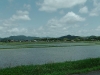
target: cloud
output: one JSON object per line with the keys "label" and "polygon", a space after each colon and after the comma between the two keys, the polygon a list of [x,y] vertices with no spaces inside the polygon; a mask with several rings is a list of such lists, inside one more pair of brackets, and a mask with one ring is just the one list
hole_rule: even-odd
{"label": "cloud", "polygon": [[62,22],[67,23],[74,23],[78,22],[85,21],[85,18],[83,18],[73,12],[69,12],[59,20]]}
{"label": "cloud", "polygon": [[63,27],[67,25],[68,26],[76,24],[79,22],[85,21],[85,18],[82,17],[78,15],[73,12],[69,12],[64,16],[59,19],[55,18],[54,18],[48,21],[47,26],[51,28],[59,28]]}
{"label": "cloud", "polygon": [[69,8],[73,7],[77,5],[83,4],[88,0],[43,0],[43,2],[39,2],[36,4],[40,6],[39,10],[42,11],[46,11],[49,12],[47,11],[51,12],[59,10],[57,9],[65,8]]}
{"label": "cloud", "polygon": [[84,20],[86,19],[78,15],[73,12],[68,12],[68,13],[60,18],[54,18],[49,20],[46,25],[39,28],[40,29],[35,30],[37,34],[37,36],[45,36],[45,37],[49,36],[53,37],[57,37],[69,34],[73,34],[76,28],[77,30],[77,28],[81,26],[77,24],[80,22],[86,21]]}
{"label": "cloud", "polygon": [[7,31],[10,33],[20,34],[24,34],[27,33],[27,29],[23,28],[13,28]]}
{"label": "cloud", "polygon": [[[73,34],[72,35],[76,32],[76,34],[77,34],[76,30],[77,32],[77,28],[78,28],[81,26],[77,24],[86,20],[85,19],[85,18],[82,17],[78,15],[73,12],[67,12],[69,13],[65,13],[67,14],[65,15],[60,18],[53,18],[49,20],[48,20],[47,24],[36,29],[28,29],[24,31],[23,29],[23,34],[32,36],[33,34],[33,36],[44,37],[58,37],[69,34]],[[21,29],[14,28],[16,29],[12,29],[8,32],[12,32],[10,33],[15,34],[22,33]],[[21,32],[18,32],[19,31]]]}
{"label": "cloud", "polygon": [[65,13],[64,10],[62,10],[58,13],[63,14]]}
{"label": "cloud", "polygon": [[52,19],[48,22],[51,23],[52,26],[52,23],[58,25],[61,23],[64,24],[64,23],[67,24],[65,23],[69,24],[73,24],[73,23],[85,21],[85,18],[82,18],[82,17],[78,15],[73,12],[68,12],[66,15],[59,19]]}
{"label": "cloud", "polygon": [[96,29],[96,31],[100,31],[100,27],[99,25]]}
{"label": "cloud", "polygon": [[[1,20],[0,29],[1,34],[0,35],[2,35],[2,37],[6,37],[10,35],[10,36],[13,35],[19,35],[23,34],[24,35],[28,35],[28,33],[26,33],[31,31],[28,31],[28,29],[24,27],[19,27],[20,23],[20,22],[27,21],[31,20],[29,16],[29,12],[28,11],[24,11],[20,10],[19,11],[15,11],[17,12],[10,17],[10,18],[3,20]],[[24,24],[24,23],[23,22],[23,24]]]}
{"label": "cloud", "polygon": [[16,11],[18,12],[10,18],[10,20],[15,21],[20,20],[18,21],[23,20],[31,20],[29,16],[29,12],[28,11],[24,11],[18,10],[20,11]]}
{"label": "cloud", "polygon": [[[16,27],[14,28],[10,27],[12,28],[8,27],[0,27],[0,30],[1,34],[0,35],[3,35],[0,37],[6,37],[14,35],[27,35],[28,37],[28,33],[29,31],[25,28],[20,28]],[[30,34],[30,36],[31,36],[31,35]]]}
{"label": "cloud", "polygon": [[27,11],[22,11],[20,10],[16,12],[17,13],[13,15],[8,19],[4,20],[2,24],[5,26],[14,26],[19,24],[16,24],[20,21],[27,21],[31,20],[29,16],[29,12]]}
{"label": "cloud", "polygon": [[30,13],[28,11],[24,11],[21,10],[17,11],[17,14],[20,15],[28,15]]}
{"label": "cloud", "polygon": [[0,26],[0,30],[1,32],[4,28],[5,27]]}
{"label": "cloud", "polygon": [[91,11],[89,15],[92,16],[99,16],[100,14],[100,0],[93,0],[94,7]]}
{"label": "cloud", "polygon": [[24,4],[24,8],[30,10],[31,9],[31,5],[29,4]]}
{"label": "cloud", "polygon": [[88,8],[85,6],[83,7],[78,11],[81,13],[88,13]]}

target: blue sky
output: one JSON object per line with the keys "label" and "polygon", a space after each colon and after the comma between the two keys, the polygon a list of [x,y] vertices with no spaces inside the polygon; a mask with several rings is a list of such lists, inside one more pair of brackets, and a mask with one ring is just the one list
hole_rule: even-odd
{"label": "blue sky", "polygon": [[0,37],[4,37],[20,35],[32,36],[43,37],[57,37],[72,34],[70,35],[88,36],[93,35],[100,36],[100,0],[0,0]]}

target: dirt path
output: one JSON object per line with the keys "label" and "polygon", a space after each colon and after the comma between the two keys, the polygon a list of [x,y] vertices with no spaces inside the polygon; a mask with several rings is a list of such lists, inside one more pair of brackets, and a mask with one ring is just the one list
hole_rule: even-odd
{"label": "dirt path", "polygon": [[76,75],[100,75],[100,70],[98,71],[94,71],[82,74],[73,74]]}

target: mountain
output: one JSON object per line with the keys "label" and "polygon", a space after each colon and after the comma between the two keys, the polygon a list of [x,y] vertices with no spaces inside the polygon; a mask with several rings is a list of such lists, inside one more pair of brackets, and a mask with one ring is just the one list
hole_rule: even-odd
{"label": "mountain", "polygon": [[72,40],[80,37],[78,36],[66,35],[68,36],[63,36],[58,38],[61,39],[62,39],[66,38]]}
{"label": "mountain", "polygon": [[8,37],[8,39],[13,40],[30,40],[39,39],[39,37],[34,37],[28,36],[21,35],[17,36],[12,36]]}
{"label": "mountain", "polygon": [[21,35],[17,36],[12,36],[4,38],[0,38],[1,43],[2,42],[4,42],[8,41],[8,42],[12,40],[13,42],[13,40],[16,41],[32,41],[36,40],[41,41],[45,41],[50,40],[48,41],[53,40],[51,41],[56,40],[61,40],[61,41],[66,39],[70,41],[71,40],[76,40],[87,41],[100,40],[100,36],[90,36],[84,37],[71,35],[62,36],[57,38],[49,37],[41,37],[43,38],[38,37],[34,37],[28,36]]}

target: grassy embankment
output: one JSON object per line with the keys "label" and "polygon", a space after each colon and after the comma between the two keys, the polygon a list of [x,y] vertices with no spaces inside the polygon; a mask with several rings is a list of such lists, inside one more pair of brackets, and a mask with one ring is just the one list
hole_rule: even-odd
{"label": "grassy embankment", "polygon": [[71,61],[60,63],[53,63],[41,65],[34,65],[24,66],[20,66],[12,68],[8,68],[2,69],[0,71],[0,75],[69,75],[77,73],[83,73],[96,70],[100,70],[100,58],[94,58],[92,59],[88,59],[76,61]]}

